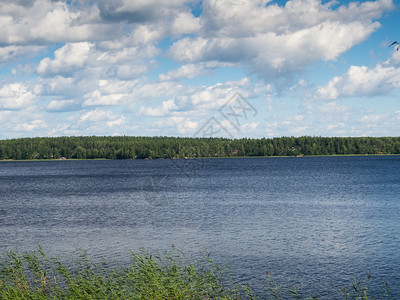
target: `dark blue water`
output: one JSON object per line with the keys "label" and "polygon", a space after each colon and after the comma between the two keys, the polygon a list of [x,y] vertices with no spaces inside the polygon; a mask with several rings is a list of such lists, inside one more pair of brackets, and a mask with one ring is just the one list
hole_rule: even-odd
{"label": "dark blue water", "polygon": [[172,244],[190,253],[198,254],[207,249],[217,263],[230,265],[235,279],[240,283],[249,282],[261,296],[267,270],[273,274],[277,282],[289,286],[293,284],[306,295],[318,294],[324,299],[340,298],[339,287],[351,287],[355,275],[363,278],[371,270],[373,284],[371,288],[379,293],[385,282],[389,282],[394,300],[400,296],[400,156],[367,156],[362,157],[263,158],[182,160],[78,161],[21,162],[0,162],[0,252],[10,249],[31,250],[36,248],[35,243],[40,243],[49,255],[61,256],[76,253],[76,249],[83,248],[96,258],[121,261],[129,259],[129,252],[143,247],[153,249],[169,249]]}

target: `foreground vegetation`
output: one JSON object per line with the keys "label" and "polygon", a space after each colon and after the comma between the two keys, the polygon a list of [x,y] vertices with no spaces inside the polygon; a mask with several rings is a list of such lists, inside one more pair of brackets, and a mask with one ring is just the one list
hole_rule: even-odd
{"label": "foreground vegetation", "polygon": [[66,137],[44,138],[25,138],[0,140],[0,160],[10,159],[17,160],[44,159],[58,159],[62,157],[70,159],[125,159],[207,157],[264,156],[328,155],[392,154],[400,154],[400,137],[349,137],[345,138],[333,137],[312,137],[308,136],[298,137],[286,137],[267,139],[251,139],[195,138],[157,137],[130,137],[126,136],[112,137],[92,137]]}
{"label": "foreground vegetation", "polygon": [[[137,253],[132,253],[130,265],[111,268],[104,264],[95,264],[91,262],[85,252],[67,266],[57,259],[47,257],[41,247],[36,251],[25,253],[13,251],[1,256],[0,265],[0,299],[256,299],[248,285],[242,286],[235,285],[229,275],[229,270],[223,270],[207,255],[201,260],[189,259],[181,251],[173,251],[160,253],[156,252],[141,251]],[[294,287],[286,288],[276,284],[272,277],[268,275],[267,285],[262,299],[306,299],[301,297]],[[343,289],[339,291],[332,291],[332,296],[328,299],[338,299],[337,295],[342,295],[343,299],[374,299],[367,287],[356,280],[351,289]],[[387,287],[386,299],[390,299],[389,291]],[[307,299],[319,299],[315,296]]]}

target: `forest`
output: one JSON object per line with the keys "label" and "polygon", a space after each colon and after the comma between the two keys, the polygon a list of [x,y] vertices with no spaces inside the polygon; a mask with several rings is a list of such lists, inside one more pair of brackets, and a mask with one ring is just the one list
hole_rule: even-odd
{"label": "forest", "polygon": [[47,159],[149,159],[172,158],[239,157],[266,156],[299,156],[322,155],[353,155],[400,154],[400,137],[317,137],[313,136],[266,138],[254,139],[246,138],[238,139],[216,138],[159,137],[105,136],[74,136],[72,137],[43,137],[10,139],[0,140],[0,160],[24,160]]}

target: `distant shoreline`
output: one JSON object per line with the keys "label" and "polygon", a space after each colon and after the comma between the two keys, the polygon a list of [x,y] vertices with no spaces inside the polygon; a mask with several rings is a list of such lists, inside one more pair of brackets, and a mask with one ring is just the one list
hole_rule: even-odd
{"label": "distant shoreline", "polygon": [[10,159],[0,160],[0,162],[48,162],[61,161],[59,162],[68,161],[114,161],[112,160],[118,161],[141,160],[163,160],[172,159],[176,160],[201,159],[231,159],[250,158],[248,159],[255,158],[304,158],[327,157],[360,157],[371,156],[375,157],[380,156],[399,156],[400,154],[333,154],[331,155],[314,155],[292,156],[239,156],[231,157],[227,156],[215,157],[208,157],[186,158],[146,158],[124,159],[106,159],[108,158],[80,159],[75,158],[67,159],[28,159],[20,160]]}
{"label": "distant shoreline", "polygon": [[82,136],[78,137],[58,137],[24,138],[0,140],[0,160],[36,160],[107,159],[168,159],[244,157],[287,157],[336,156],[389,155],[400,154],[400,137],[313,137],[309,136],[295,137],[266,138],[250,139],[246,138],[236,139],[209,137],[196,138],[168,137],[145,137],[123,136],[108,137],[94,136]]}

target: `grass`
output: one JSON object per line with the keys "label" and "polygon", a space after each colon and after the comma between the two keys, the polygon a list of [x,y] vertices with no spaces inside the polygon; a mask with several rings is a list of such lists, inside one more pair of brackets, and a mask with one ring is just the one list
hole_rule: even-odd
{"label": "grass", "polygon": [[15,251],[9,252],[1,258],[0,273],[0,299],[238,299],[237,290],[228,286],[227,278],[219,266],[215,265],[209,256],[205,256],[201,262],[192,258],[188,258],[181,252],[176,250],[168,252],[150,252],[143,250],[136,253],[132,252],[129,266],[123,266],[111,269],[105,265],[92,263],[85,252],[81,252],[78,258],[73,261],[72,266],[66,266],[57,259],[47,257],[42,248],[25,254]]}
{"label": "grass", "polygon": [[[142,250],[131,254],[130,265],[111,268],[103,263],[93,263],[88,257],[87,253],[83,251],[67,266],[55,258],[49,258],[40,246],[36,251],[23,253],[16,251],[11,251],[3,255],[0,259],[0,299],[257,299],[253,293],[249,285],[237,285],[232,280],[229,269],[223,269],[214,263],[210,255],[205,255],[201,260],[188,257],[182,252],[175,249],[161,253]],[[277,284],[271,275],[267,273],[265,294],[261,299],[302,299],[295,287],[285,288]],[[368,286],[356,280],[351,288],[340,290],[344,299],[357,299],[366,300],[375,298],[369,293]],[[391,299],[387,286],[387,299]],[[318,299],[318,297],[309,297],[303,299]]]}

